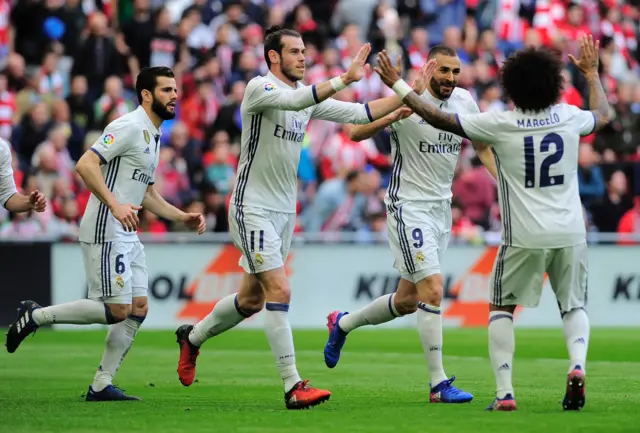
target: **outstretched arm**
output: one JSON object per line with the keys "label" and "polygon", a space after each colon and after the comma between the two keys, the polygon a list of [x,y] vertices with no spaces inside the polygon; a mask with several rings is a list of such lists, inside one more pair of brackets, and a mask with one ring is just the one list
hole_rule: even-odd
{"label": "outstretched arm", "polygon": [[247,112],[260,112],[266,109],[275,108],[290,111],[299,111],[322,102],[326,100],[347,86],[362,79],[369,69],[366,62],[371,50],[370,44],[363,45],[354,59],[348,71],[338,77],[315,85],[292,89],[278,88],[266,79],[252,80],[247,88],[245,99],[243,103]]}
{"label": "outstretched arm", "polygon": [[392,87],[398,95],[402,97],[403,102],[417,114],[424,119],[435,128],[450,132],[465,138],[469,138],[458,122],[456,114],[449,113],[445,113],[435,106],[426,101],[410,89],[406,82],[401,80]]}
{"label": "outstretched arm", "polygon": [[413,113],[408,107],[401,107],[393,112],[371,123],[362,125],[357,125],[349,129],[349,138],[352,140],[357,142],[371,138],[387,127],[398,121],[407,118]]}
{"label": "outstretched arm", "polygon": [[595,120],[595,124],[592,132],[598,131],[605,127],[610,121],[610,117],[611,109],[598,74],[599,56],[599,41],[594,41],[592,35],[584,36],[580,39],[580,58],[576,59],[573,55],[569,54],[569,58],[582,73],[587,81],[589,90],[589,108],[593,115]]}
{"label": "outstretched arm", "polygon": [[[384,50],[377,55],[378,65],[375,69],[385,84],[393,89],[396,94],[408,107],[434,127],[440,129],[450,132],[465,138],[469,138],[460,125],[455,114],[445,113],[419,96],[405,81],[401,79],[397,71],[392,65],[386,52]],[[428,77],[432,76],[436,66],[436,62],[433,58],[423,66],[422,75]]]}

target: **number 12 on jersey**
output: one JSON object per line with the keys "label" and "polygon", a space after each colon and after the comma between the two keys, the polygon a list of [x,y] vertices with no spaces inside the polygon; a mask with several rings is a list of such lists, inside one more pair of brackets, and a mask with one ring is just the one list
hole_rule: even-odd
{"label": "number 12 on jersey", "polygon": [[[555,133],[551,133],[544,136],[540,143],[540,152],[548,153],[552,144],[555,150],[544,158],[540,167],[539,178],[539,187],[546,187],[564,184],[564,174],[550,176],[549,172],[552,165],[558,163],[562,158],[564,151],[564,142],[561,136]],[[533,136],[526,136],[524,139],[525,179],[525,188],[536,188],[536,182],[535,144]]]}

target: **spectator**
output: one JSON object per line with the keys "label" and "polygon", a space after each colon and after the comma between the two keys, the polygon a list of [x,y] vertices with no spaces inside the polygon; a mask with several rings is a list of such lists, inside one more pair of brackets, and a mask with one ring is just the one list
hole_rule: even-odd
{"label": "spectator", "polygon": [[578,180],[580,197],[586,208],[589,208],[593,202],[601,199],[605,192],[605,185],[600,167],[596,165],[596,156],[590,144],[581,143],[579,148],[578,167]]}
{"label": "spectator", "polygon": [[[633,203],[633,207],[623,215],[618,226],[618,233],[627,236],[640,234],[640,195],[636,193]],[[640,243],[636,240],[622,239],[618,241],[618,245],[636,245]]]}
{"label": "spectator", "polygon": [[619,170],[615,170],[612,174],[607,184],[606,194],[601,199],[594,202],[591,208],[592,220],[600,232],[612,233],[617,231],[618,225],[622,217],[632,206],[627,196],[628,189],[627,186],[627,179],[624,173]]}

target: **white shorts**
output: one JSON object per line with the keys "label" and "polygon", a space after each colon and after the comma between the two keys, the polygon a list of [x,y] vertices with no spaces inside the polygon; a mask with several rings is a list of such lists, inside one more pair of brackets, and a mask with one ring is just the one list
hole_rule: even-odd
{"label": "white shorts", "polygon": [[507,246],[500,247],[489,282],[490,294],[490,302],[498,306],[520,305],[526,307],[535,307],[539,305],[544,283],[544,276],[546,272],[562,313],[578,308],[585,308],[587,301],[587,245],[585,243],[570,247],[551,249],[529,249]]}
{"label": "white shorts", "polygon": [[95,244],[81,242],[81,246],[88,288],[88,298],[100,300],[106,303],[119,304],[132,304],[132,297],[146,297],[148,289],[148,274],[143,244],[138,241],[134,242],[121,242],[115,241]]}
{"label": "white shorts", "polygon": [[246,206],[236,206],[232,204],[229,209],[229,226],[232,239],[235,245],[243,254],[239,262],[244,271],[250,274],[256,274],[284,266],[291,246],[296,219],[296,215],[291,213],[284,213]]}
{"label": "white shorts", "polygon": [[394,267],[399,270],[402,278],[415,283],[427,277],[441,272],[441,261],[449,243],[451,231],[451,208],[450,201],[444,200],[437,202],[411,202],[403,204],[395,212],[387,214],[387,222],[389,243],[395,259]]}

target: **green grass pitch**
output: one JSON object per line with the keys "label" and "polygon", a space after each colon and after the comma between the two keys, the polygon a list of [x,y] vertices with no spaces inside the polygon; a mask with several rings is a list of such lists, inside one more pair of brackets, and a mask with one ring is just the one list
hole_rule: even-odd
{"label": "green grass pitch", "polygon": [[560,406],[568,364],[562,329],[517,331],[514,382],[519,411],[512,413],[491,413],[484,411],[493,398],[494,381],[488,358],[486,329],[445,330],[444,348],[446,373],[459,377],[455,384],[475,394],[473,403],[460,405],[428,404],[428,374],[416,330],[361,330],[350,335],[340,363],[334,371],[325,368],[322,353],[327,333],[320,331],[294,331],[298,364],[302,377],[312,379],[312,384],[330,389],[333,394],[329,402],[308,411],[288,411],[284,408],[282,387],[264,333],[260,331],[233,331],[211,340],[204,346],[198,362],[198,381],[187,389],[178,382],[176,371],[178,348],[173,333],[146,331],[142,328],[115,381],[129,393],[144,398],[143,402],[85,403],[82,397],[89,385],[101,356],[105,332],[58,332],[41,330],[32,338],[28,338],[15,354],[0,353],[0,433],[185,432],[189,433],[236,432],[330,432],[446,432],[467,433],[640,432],[640,334],[638,330],[598,329],[592,331],[588,366],[587,405],[582,412],[564,413]]}

